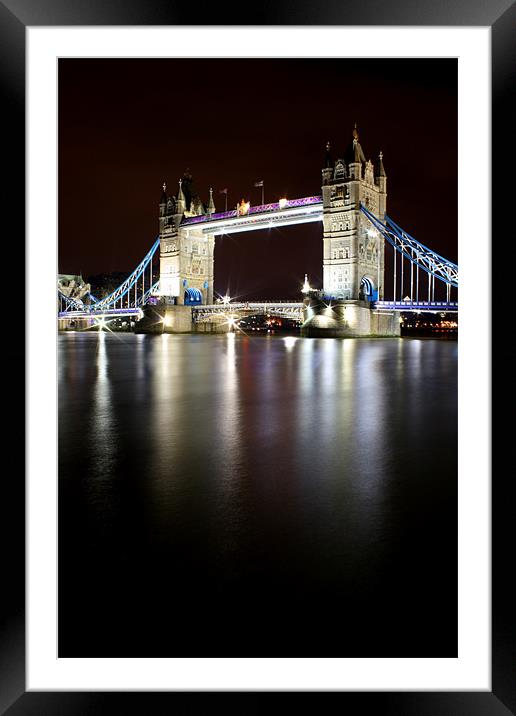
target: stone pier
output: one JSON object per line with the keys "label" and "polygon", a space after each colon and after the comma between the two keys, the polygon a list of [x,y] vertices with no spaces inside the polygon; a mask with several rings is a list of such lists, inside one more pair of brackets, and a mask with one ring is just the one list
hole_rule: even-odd
{"label": "stone pier", "polygon": [[311,299],[306,301],[303,311],[304,321],[301,328],[301,335],[311,337],[392,337],[400,336],[400,311],[382,312],[375,311],[367,301],[353,300],[343,300],[325,301],[321,299]]}
{"label": "stone pier", "polygon": [[135,332],[140,333],[160,334],[167,333],[189,333],[193,331],[192,320],[192,312],[190,306],[178,305],[168,305],[165,303],[160,303],[155,305],[147,305],[144,309],[144,316],[136,323]]}
{"label": "stone pier", "polygon": [[144,308],[144,317],[136,323],[135,332],[140,333],[160,334],[167,333],[175,334],[194,333],[212,334],[229,332],[230,327],[226,320],[216,319],[197,323],[193,321],[191,306],[181,305],[170,305],[164,304],[148,305]]}

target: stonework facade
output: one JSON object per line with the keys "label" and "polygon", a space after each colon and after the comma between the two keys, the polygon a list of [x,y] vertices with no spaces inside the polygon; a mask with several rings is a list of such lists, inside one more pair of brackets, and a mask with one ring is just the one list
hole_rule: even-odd
{"label": "stonework facade", "polygon": [[383,222],[386,210],[386,178],[381,151],[375,168],[370,160],[366,161],[355,126],[351,144],[344,156],[333,161],[328,142],[324,167],[322,172],[323,222],[323,291],[326,296],[341,300],[369,300],[382,299],[384,292],[384,239],[374,231],[366,218],[360,211],[361,202]]}
{"label": "stonework facade", "polygon": [[209,204],[205,206],[193,188],[192,177],[187,171],[179,183],[178,197],[167,196],[165,183],[159,206],[160,240],[160,294],[167,297],[173,297],[178,305],[193,305],[213,303],[214,255],[214,236],[205,233],[194,225],[185,227],[181,225],[182,219],[215,212],[211,188]]}

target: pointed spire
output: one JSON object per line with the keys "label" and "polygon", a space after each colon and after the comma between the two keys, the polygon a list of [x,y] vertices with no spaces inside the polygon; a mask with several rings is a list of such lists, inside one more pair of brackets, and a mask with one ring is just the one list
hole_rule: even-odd
{"label": "pointed spire", "polygon": [[380,151],[376,168],[375,175],[378,177],[385,177],[386,175],[383,163],[383,153],[384,152]]}
{"label": "pointed spire", "polygon": [[213,191],[212,187],[210,187],[209,192],[210,195],[207,210],[207,214],[211,214],[215,213],[216,210],[213,198]]}
{"label": "pointed spire", "polygon": [[346,161],[349,163],[358,163],[366,161],[361,145],[359,141],[359,136],[357,127],[357,123],[355,121],[353,132],[352,134],[353,138],[351,143],[346,153]]}
{"label": "pointed spire", "polygon": [[182,180],[180,177],[179,182],[178,202],[184,202],[182,203],[186,204],[185,196],[182,189]]}
{"label": "pointed spire", "polygon": [[326,144],[326,149],[324,165],[325,168],[333,168],[334,164],[330,151],[331,147],[329,140]]}
{"label": "pointed spire", "polygon": [[162,185],[162,193],[160,199],[160,204],[166,204],[167,200],[166,187],[166,181],[164,181]]}

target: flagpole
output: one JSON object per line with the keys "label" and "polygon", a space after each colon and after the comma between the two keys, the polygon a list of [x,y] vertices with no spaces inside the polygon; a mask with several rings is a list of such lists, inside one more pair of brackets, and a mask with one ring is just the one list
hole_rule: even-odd
{"label": "flagpole", "polygon": [[264,181],[262,180],[258,181],[260,182],[255,182],[254,185],[255,188],[260,188],[261,186],[262,192],[262,205],[264,205]]}

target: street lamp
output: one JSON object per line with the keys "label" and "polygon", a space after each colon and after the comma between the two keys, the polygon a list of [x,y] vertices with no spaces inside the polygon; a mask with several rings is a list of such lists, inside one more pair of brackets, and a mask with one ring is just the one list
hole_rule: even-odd
{"label": "street lamp", "polygon": [[304,294],[308,294],[312,289],[309,284],[307,274],[305,274],[305,277],[303,287],[301,292]]}

